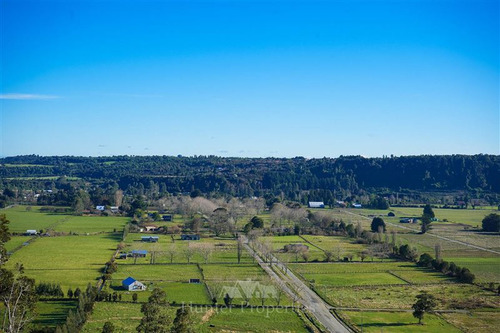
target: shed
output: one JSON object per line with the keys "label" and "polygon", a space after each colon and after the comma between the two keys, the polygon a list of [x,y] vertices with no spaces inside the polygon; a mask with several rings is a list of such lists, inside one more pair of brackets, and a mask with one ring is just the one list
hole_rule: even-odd
{"label": "shed", "polygon": [[145,225],[144,227],[146,231],[153,231],[159,228],[158,227],[157,225]]}
{"label": "shed", "polygon": [[200,236],[196,234],[185,234],[181,235],[181,240],[200,240]]}
{"label": "shed", "polygon": [[157,242],[159,241],[159,237],[157,236],[142,236],[141,239],[142,242]]}
{"label": "shed", "polygon": [[172,221],[172,215],[163,215],[162,217],[163,221],[170,222]]}
{"label": "shed", "polygon": [[357,203],[354,203],[352,206],[355,208],[362,208],[362,205]]}
{"label": "shed", "polygon": [[146,286],[142,283],[136,280],[131,277],[129,277],[122,281],[122,284],[123,288],[129,291],[141,291],[146,290]]}
{"label": "shed", "polygon": [[201,280],[197,278],[193,278],[189,280],[189,283],[194,283],[198,284],[202,282],[199,281]]}
{"label": "shed", "polygon": [[310,201],[308,204],[309,208],[325,208],[324,202],[318,202]]}
{"label": "shed", "polygon": [[133,250],[132,253],[132,257],[146,257],[147,253],[147,250]]}
{"label": "shed", "polygon": [[37,235],[37,231],[35,230],[27,230],[26,233],[26,235]]}
{"label": "shed", "polygon": [[96,210],[103,211],[105,210],[105,206],[103,205],[98,205],[97,207],[96,205]]}

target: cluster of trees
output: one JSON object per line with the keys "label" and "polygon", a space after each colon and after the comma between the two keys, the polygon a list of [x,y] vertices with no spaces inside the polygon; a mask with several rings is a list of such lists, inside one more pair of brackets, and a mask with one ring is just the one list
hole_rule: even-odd
{"label": "cluster of trees", "polygon": [[64,297],[64,293],[60,285],[61,284],[45,283],[41,283],[36,286],[36,294],[40,296],[59,297]]}
{"label": "cluster of trees", "polygon": [[[78,304],[76,310],[70,310],[66,319],[65,323],[57,327],[55,333],[75,333],[79,332],[92,312],[94,307],[95,302],[99,299],[99,293],[96,287],[92,286],[89,282],[85,291],[78,293]],[[76,290],[74,294],[76,294]]]}
{"label": "cluster of trees", "polygon": [[454,263],[445,261],[441,259],[436,259],[427,253],[423,253],[416,264],[421,267],[431,268],[442,273],[450,276],[455,277],[461,282],[466,283],[473,283],[475,279],[475,275],[468,269],[464,267],[459,267]]}
{"label": "cluster of trees", "polygon": [[[334,204],[336,199],[352,200],[353,196],[361,196],[375,192],[384,193],[420,191],[472,191],[492,204],[497,203],[500,190],[500,157],[493,155],[414,156],[383,158],[366,158],[359,156],[342,156],[338,158],[308,159],[300,157],[290,159],[264,158],[223,158],[211,156],[180,157],[154,156],[77,157],[65,156],[45,157],[32,155],[2,158],[0,164],[21,165],[0,168],[0,189],[31,190],[51,189],[56,190],[52,195],[39,196],[39,204],[62,204],[83,208],[88,201],[78,193],[80,189],[86,189],[93,205],[118,205],[115,196],[117,190],[122,189],[128,195],[144,195],[153,201],[168,194],[191,193],[194,198],[201,193],[212,196],[225,195],[240,197],[266,197],[269,205],[276,200],[292,200],[305,204],[309,201],[323,201],[328,205]],[[381,200],[366,203],[376,207],[385,207],[386,203]],[[48,176],[61,177],[55,181],[36,178]],[[5,194],[0,200],[5,203],[10,197]]]}

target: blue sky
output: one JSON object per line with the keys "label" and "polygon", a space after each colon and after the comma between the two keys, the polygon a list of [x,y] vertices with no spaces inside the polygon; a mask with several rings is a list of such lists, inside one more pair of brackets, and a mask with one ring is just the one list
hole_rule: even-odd
{"label": "blue sky", "polygon": [[499,114],[499,1],[130,1],[0,1],[1,49],[0,98],[1,156],[28,154],[53,155],[192,155],[306,157],[350,155],[378,156],[387,155],[500,153]]}

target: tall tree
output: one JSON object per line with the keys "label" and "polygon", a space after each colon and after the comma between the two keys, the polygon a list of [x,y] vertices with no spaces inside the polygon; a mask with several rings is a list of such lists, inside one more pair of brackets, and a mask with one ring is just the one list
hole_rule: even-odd
{"label": "tall tree", "polygon": [[425,292],[422,292],[422,293],[416,296],[417,300],[412,306],[413,310],[414,308],[413,315],[414,317],[419,319],[419,324],[421,324],[424,317],[424,314],[427,313],[432,312],[436,305],[436,301],[433,295],[431,295]]}
{"label": "tall tree", "polygon": [[379,217],[374,217],[371,224],[371,230],[374,232],[379,232],[379,228],[382,227],[382,228],[385,233],[386,227],[385,223],[383,219]]}
{"label": "tall tree", "polygon": [[425,215],[429,216],[430,219],[435,218],[435,214],[430,204],[426,204],[424,207],[423,211],[423,215]]}
{"label": "tall tree", "polygon": [[496,214],[497,213],[493,213],[488,215],[482,220],[482,225],[483,231],[492,232],[499,232],[500,230],[500,215]]}
{"label": "tall tree", "polygon": [[140,333],[147,333],[151,332],[160,333],[165,333],[169,332],[169,327],[172,321],[167,312],[165,311],[169,308],[169,304],[166,299],[166,293],[162,290],[156,287],[152,292],[151,296],[148,298],[148,302],[141,306],[141,311],[144,315],[139,325],[136,330]]}
{"label": "tall tree", "polygon": [[171,331],[173,333],[193,333],[194,331],[192,327],[193,326],[193,322],[191,316],[191,311],[190,307],[184,306],[183,306],[177,310],[175,320],[174,318],[173,325]]}

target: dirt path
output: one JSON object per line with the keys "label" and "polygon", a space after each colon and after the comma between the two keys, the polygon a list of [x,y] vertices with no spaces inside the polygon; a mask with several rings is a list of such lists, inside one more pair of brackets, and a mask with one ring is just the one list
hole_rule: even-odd
{"label": "dirt path", "polygon": [[326,303],[313,291],[298,278],[280,261],[276,257],[272,256],[272,261],[275,267],[286,273],[279,275],[272,269],[268,263],[264,263],[257,253],[251,249],[246,238],[242,237],[246,249],[255,259],[262,268],[270,275],[273,280],[277,281],[278,285],[293,299],[298,299],[303,306],[314,315],[317,320],[330,332],[348,333],[352,331],[345,326],[345,325],[330,312],[331,307]]}

